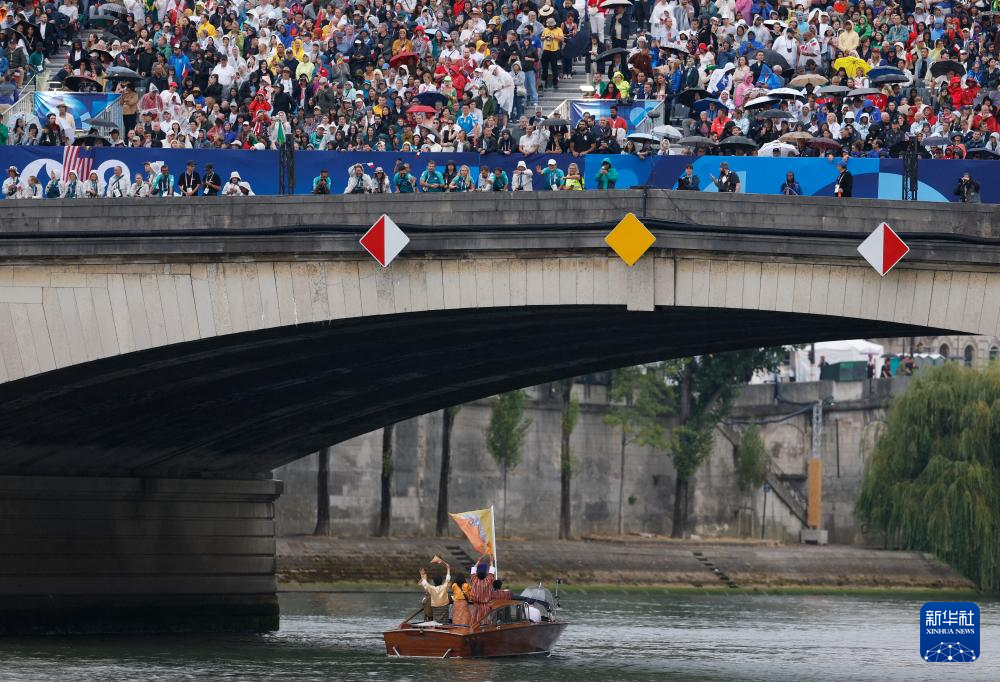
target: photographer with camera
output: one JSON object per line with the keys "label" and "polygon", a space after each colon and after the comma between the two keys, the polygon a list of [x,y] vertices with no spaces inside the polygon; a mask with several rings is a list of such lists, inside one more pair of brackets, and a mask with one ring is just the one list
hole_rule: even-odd
{"label": "photographer with camera", "polygon": [[249,183],[243,180],[237,171],[232,171],[229,179],[223,191],[223,196],[253,196],[254,194]]}
{"label": "photographer with camera", "polygon": [[965,171],[954,191],[955,195],[959,196],[962,203],[981,203],[980,184],[972,178],[970,172]]}
{"label": "photographer with camera", "polygon": [[331,193],[330,188],[330,182],[329,171],[326,169],[322,169],[319,176],[315,177],[313,181],[313,185],[312,194],[318,194],[327,195]]}
{"label": "photographer with camera", "polygon": [[10,199],[17,198],[22,188],[18,169],[14,166],[8,167],[8,178],[3,181],[2,186],[2,192],[5,199]]}

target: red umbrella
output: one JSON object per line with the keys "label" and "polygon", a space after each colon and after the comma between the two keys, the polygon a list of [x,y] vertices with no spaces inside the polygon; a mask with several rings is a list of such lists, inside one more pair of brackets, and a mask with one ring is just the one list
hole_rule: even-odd
{"label": "red umbrella", "polygon": [[417,53],[406,51],[407,52],[402,52],[394,56],[390,59],[390,65],[393,67],[398,67],[400,63],[408,61],[415,62],[420,59]]}
{"label": "red umbrella", "polygon": [[419,113],[432,114],[436,113],[436,108],[424,105],[415,105],[410,107],[407,111],[408,115],[409,114]]}

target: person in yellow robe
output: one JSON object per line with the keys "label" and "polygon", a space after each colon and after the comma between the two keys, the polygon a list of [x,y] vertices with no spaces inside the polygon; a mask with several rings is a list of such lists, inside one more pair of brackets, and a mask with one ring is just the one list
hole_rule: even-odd
{"label": "person in yellow robe", "polygon": [[471,588],[463,574],[459,573],[454,577],[454,581],[451,587],[453,604],[451,622],[456,625],[469,625],[470,617],[469,603],[472,598]]}

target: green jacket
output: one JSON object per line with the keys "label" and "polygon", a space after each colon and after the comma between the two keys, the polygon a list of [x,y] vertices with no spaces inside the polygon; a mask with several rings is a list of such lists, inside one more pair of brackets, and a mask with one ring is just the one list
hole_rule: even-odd
{"label": "green jacket", "polygon": [[602,168],[605,161],[610,165],[607,172],[603,174],[599,170],[597,175],[595,178],[598,188],[604,190],[613,189],[618,178],[618,172],[610,164],[610,159],[605,158],[602,162]]}

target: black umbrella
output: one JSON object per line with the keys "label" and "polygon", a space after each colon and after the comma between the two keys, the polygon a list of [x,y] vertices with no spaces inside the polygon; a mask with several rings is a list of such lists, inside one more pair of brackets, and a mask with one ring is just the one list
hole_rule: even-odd
{"label": "black umbrella", "polygon": [[98,81],[88,77],[80,76],[69,76],[63,81],[63,85],[69,90],[77,92],[100,92],[103,88]]}
{"label": "black umbrella", "polygon": [[109,79],[124,80],[137,80],[143,78],[133,70],[126,67],[118,66],[113,66],[108,69],[107,74]]}
{"label": "black umbrella", "polygon": [[775,109],[771,109],[754,112],[757,118],[787,119],[789,120],[794,118],[793,114],[787,111]]}
{"label": "black umbrella", "polygon": [[735,147],[751,149],[758,149],[758,144],[753,140],[743,136],[732,136],[721,140],[718,144],[719,147]]}
{"label": "black umbrella", "polygon": [[547,127],[569,126],[572,123],[569,120],[561,118],[547,118],[540,122],[539,125]]}
{"label": "black umbrella", "polygon": [[709,96],[710,94],[707,90],[700,88],[689,88],[681,91],[675,98],[675,103],[690,107],[694,101],[703,97]]}
{"label": "black umbrella", "polygon": [[764,53],[764,62],[773,68],[776,65],[781,66],[783,71],[786,72],[791,68],[786,59],[779,53],[770,49],[765,49],[761,51]]}
{"label": "black umbrella", "polygon": [[932,64],[930,68],[930,72],[933,77],[937,77],[952,73],[961,76],[965,74],[965,69],[959,62],[952,60],[941,60]]}
{"label": "black umbrella", "polygon": [[703,136],[688,136],[677,141],[677,144],[682,146],[701,147],[712,147],[717,145],[709,139]]}
{"label": "black umbrella", "polygon": [[857,89],[850,90],[847,94],[848,97],[855,97],[871,95],[875,95],[882,94],[880,90],[875,88],[855,88]]}
{"label": "black umbrella", "polygon": [[987,159],[993,159],[1000,158],[1000,152],[988,149],[984,147],[976,147],[978,148],[968,149],[966,154],[966,158]]}
{"label": "black umbrella", "polygon": [[91,56],[96,55],[101,59],[105,59],[112,60],[113,56],[106,50],[92,49],[88,51]]}
{"label": "black umbrella", "polygon": [[922,140],[922,144],[927,147],[941,146],[945,146],[951,144],[951,142],[948,138],[941,136],[930,136]]}
{"label": "black umbrella", "polygon": [[849,92],[850,88],[840,85],[827,85],[819,88],[817,92],[821,95],[832,95],[839,96]]}
{"label": "black umbrella", "polygon": [[871,82],[878,85],[898,83],[904,84],[909,82],[909,78],[902,74],[886,74],[874,78]]}
{"label": "black umbrella", "polygon": [[93,134],[89,134],[75,138],[72,146],[104,147],[110,146],[110,142],[106,138]]}
{"label": "black umbrella", "polygon": [[622,48],[613,48],[597,55],[596,58],[598,60],[603,60],[611,57],[617,54],[621,54],[624,55],[629,53],[629,50]]}
{"label": "black umbrella", "polygon": [[[906,151],[912,148],[912,139],[903,139],[896,142],[890,146],[890,153],[896,156],[901,156]],[[924,148],[921,145],[918,149],[918,156],[921,158],[930,158],[930,153]]]}

